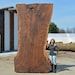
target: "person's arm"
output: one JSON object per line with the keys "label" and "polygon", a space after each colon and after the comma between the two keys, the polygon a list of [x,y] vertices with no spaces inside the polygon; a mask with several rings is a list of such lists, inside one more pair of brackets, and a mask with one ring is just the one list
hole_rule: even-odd
{"label": "person's arm", "polygon": [[49,46],[47,43],[46,48],[47,51],[49,47]]}
{"label": "person's arm", "polygon": [[48,44],[48,50],[50,50],[50,44]]}
{"label": "person's arm", "polygon": [[59,52],[58,47],[58,46],[56,46],[57,56],[58,54],[58,50]]}
{"label": "person's arm", "polygon": [[48,40],[46,43],[46,50],[48,50]]}

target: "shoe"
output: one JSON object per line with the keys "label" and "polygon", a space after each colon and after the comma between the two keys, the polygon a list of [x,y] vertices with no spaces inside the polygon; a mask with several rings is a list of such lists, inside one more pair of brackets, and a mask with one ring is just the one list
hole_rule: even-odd
{"label": "shoe", "polygon": [[53,72],[56,73],[56,65],[53,65]]}
{"label": "shoe", "polygon": [[51,68],[50,72],[53,72],[53,64],[51,64]]}

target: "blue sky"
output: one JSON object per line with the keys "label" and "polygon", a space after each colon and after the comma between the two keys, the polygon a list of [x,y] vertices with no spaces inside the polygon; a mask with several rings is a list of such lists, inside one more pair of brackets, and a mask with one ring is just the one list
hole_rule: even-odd
{"label": "blue sky", "polygon": [[15,8],[16,4],[21,3],[28,3],[26,4],[33,3],[53,3],[54,4],[53,13],[52,20],[51,21],[56,23],[58,26],[58,27],[66,29],[67,28],[71,28],[75,27],[75,0],[0,0],[0,8],[9,7],[10,6],[14,6]]}

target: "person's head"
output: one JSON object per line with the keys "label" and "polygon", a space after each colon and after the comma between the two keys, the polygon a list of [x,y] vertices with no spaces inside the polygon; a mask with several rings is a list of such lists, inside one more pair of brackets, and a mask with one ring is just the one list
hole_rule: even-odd
{"label": "person's head", "polygon": [[54,45],[55,44],[55,40],[53,39],[51,39],[50,42],[51,45]]}

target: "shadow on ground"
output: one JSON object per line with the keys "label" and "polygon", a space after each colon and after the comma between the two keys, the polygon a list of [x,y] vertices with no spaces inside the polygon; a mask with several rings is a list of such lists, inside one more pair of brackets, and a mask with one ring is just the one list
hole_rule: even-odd
{"label": "shadow on ground", "polygon": [[75,67],[75,65],[71,65],[59,64],[61,65],[57,65],[57,72],[66,71],[71,71],[70,67],[71,69],[71,67]]}

